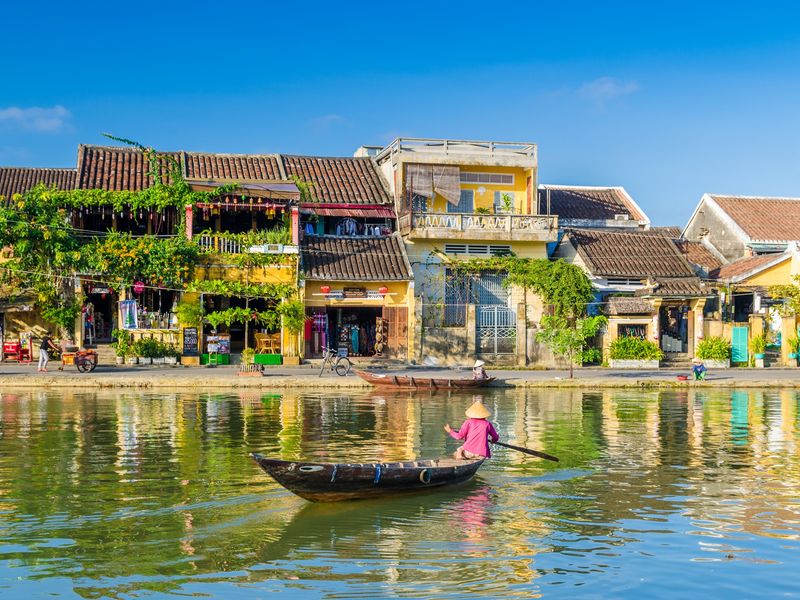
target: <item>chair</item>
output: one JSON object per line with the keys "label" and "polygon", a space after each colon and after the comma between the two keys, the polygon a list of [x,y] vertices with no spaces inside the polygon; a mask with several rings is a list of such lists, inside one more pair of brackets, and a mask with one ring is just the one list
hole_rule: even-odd
{"label": "chair", "polygon": [[274,334],[267,334],[267,344],[270,354],[280,354],[280,336],[279,332]]}
{"label": "chair", "polygon": [[255,343],[255,354],[263,354],[270,353],[269,350],[269,337],[267,334],[259,333],[254,333]]}

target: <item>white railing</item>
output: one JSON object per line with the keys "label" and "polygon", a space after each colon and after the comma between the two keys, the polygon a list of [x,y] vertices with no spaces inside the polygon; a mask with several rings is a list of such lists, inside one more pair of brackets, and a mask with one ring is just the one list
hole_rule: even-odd
{"label": "white railing", "polygon": [[557,228],[557,217],[544,215],[478,214],[446,213],[413,213],[412,218],[412,229],[444,229],[463,232],[476,231],[519,232],[547,232]]}
{"label": "white railing", "polygon": [[532,158],[536,156],[536,147],[535,143],[518,142],[479,141],[421,138],[397,138],[375,156],[379,161],[383,156],[397,152],[401,152],[450,155],[483,154],[494,157],[509,156]]}
{"label": "white railing", "polygon": [[227,254],[238,254],[242,253],[242,247],[239,242],[222,236],[212,235],[200,235],[195,238],[198,245],[205,251]]}

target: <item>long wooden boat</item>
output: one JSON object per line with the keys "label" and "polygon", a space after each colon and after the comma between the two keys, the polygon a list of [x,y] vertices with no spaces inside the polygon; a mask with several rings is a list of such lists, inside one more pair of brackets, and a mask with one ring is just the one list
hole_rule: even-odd
{"label": "long wooden boat", "polygon": [[495,380],[495,377],[490,377],[484,380],[476,380],[472,378],[462,378],[458,379],[418,377],[409,375],[380,374],[362,370],[354,369],[355,373],[370,384],[381,387],[390,387],[406,389],[472,389],[485,387]]}
{"label": "long wooden boat", "polygon": [[485,459],[457,460],[452,458],[384,463],[323,463],[276,460],[253,452],[252,456],[262,469],[286,489],[307,500],[318,502],[330,502],[368,498],[422,491],[466,482],[473,477]]}

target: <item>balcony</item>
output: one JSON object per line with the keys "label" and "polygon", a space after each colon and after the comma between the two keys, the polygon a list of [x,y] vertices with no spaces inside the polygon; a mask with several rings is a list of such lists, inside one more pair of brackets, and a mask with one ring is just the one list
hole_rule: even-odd
{"label": "balcony", "polygon": [[252,243],[256,241],[263,241],[258,239],[252,240],[247,240],[246,235],[239,235],[211,234],[203,233],[193,238],[204,253],[225,254],[298,254],[298,246],[282,243]]}
{"label": "balcony", "polygon": [[531,241],[550,242],[557,241],[558,231],[557,216],[549,215],[480,214],[473,213],[413,213],[401,218],[401,230],[405,230],[403,220],[408,220],[410,227],[409,238],[426,239]]}

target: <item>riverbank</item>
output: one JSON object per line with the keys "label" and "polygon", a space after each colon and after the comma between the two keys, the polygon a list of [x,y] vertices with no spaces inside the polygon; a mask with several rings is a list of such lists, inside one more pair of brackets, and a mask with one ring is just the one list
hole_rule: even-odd
{"label": "riverbank", "polygon": [[[35,365],[0,365],[0,389],[8,387],[74,388],[132,388],[145,389],[168,388],[237,388],[292,389],[302,388],[371,389],[371,386],[353,374],[344,377],[334,376],[319,377],[318,367],[307,365],[295,367],[269,367],[263,377],[246,377],[238,375],[237,367],[196,368],[176,366],[100,366],[91,374],[80,374],[72,367],[62,371],[52,370],[46,373],[37,373]],[[575,377],[569,380],[567,371],[551,370],[497,370],[490,373],[497,377],[493,387],[534,388],[675,388],[687,387],[780,388],[800,388],[800,369],[776,368],[711,370],[706,381],[678,381],[677,375],[687,373],[684,369],[630,370],[597,368],[575,369]],[[398,374],[411,374],[417,377],[458,378],[471,377],[471,370],[405,368],[391,371]]]}

